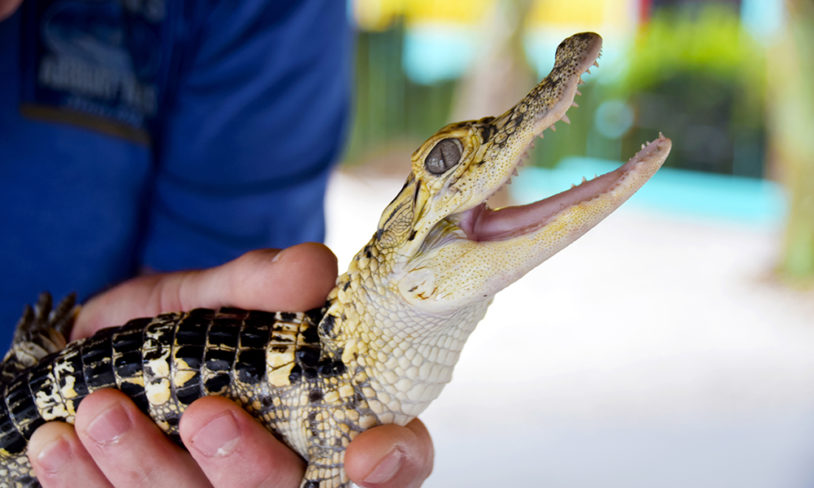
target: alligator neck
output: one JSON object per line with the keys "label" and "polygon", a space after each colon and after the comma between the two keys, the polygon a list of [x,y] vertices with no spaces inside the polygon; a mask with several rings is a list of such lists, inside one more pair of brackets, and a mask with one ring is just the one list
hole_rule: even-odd
{"label": "alligator neck", "polygon": [[439,394],[445,384],[450,381],[454,365],[468,336],[485,313],[490,301],[485,300],[468,307],[444,313],[430,313],[421,311],[407,303],[387,277],[393,274],[393,269],[372,246],[366,246],[354,259],[348,271],[338,278],[337,285],[331,293],[325,314],[320,324],[319,331],[325,354],[340,359],[351,374],[357,371],[363,371],[377,397],[393,414],[392,418],[381,418],[382,422],[406,422],[419,413]]}

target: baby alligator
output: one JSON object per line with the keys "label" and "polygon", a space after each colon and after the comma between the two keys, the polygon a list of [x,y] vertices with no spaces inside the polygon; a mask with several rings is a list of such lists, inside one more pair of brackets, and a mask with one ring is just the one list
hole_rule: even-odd
{"label": "baby alligator", "polygon": [[47,295],[23,317],[2,368],[4,402],[0,402],[0,486],[39,486],[25,454],[27,441],[36,427],[50,420],[73,421],[79,402],[90,393],[101,388],[116,388],[126,393],[166,434],[177,437],[179,420],[187,405],[205,395],[221,395],[236,401],[308,462],[301,486],[312,488],[346,487],[350,484],[343,468],[344,449],[357,434],[373,426],[388,423],[406,424],[425,409],[449,380],[462,347],[496,293],[589,230],[633,194],[662,165],[672,142],[660,135],[620,168],[546,199],[523,206],[492,209],[485,202],[510,179],[536,137],[559,120],[566,120],[583,75],[597,60],[602,39],[595,33],[578,33],[558,45],[554,69],[531,92],[502,115],[446,125],[413,153],[411,170],[402,189],[384,211],[372,238],[353,259],[347,272],[340,276],[324,307],[299,313],[248,311],[233,308],[199,309],[132,320],[121,327],[101,330],[92,337],[64,344],[76,310],[69,300],[52,311]]}

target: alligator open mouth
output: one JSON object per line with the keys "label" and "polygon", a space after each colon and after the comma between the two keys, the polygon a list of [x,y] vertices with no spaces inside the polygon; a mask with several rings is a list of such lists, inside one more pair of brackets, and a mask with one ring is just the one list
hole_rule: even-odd
{"label": "alligator open mouth", "polygon": [[[660,134],[658,138],[643,146],[641,150],[625,164],[615,170],[579,184],[566,191],[528,205],[491,209],[485,201],[474,207],[453,215],[448,218],[464,232],[468,240],[480,242],[508,239],[536,231],[556,220],[564,211],[604,197],[614,205],[611,211],[628,198],[661,166],[670,151],[671,141]],[[496,121],[498,125],[510,125],[517,117],[518,107],[523,107],[525,116],[531,119],[525,132],[516,131],[506,143],[521,146],[520,156],[508,170],[492,194],[508,183],[521,165],[537,136],[541,137],[546,129],[555,130],[555,123],[561,120],[570,123],[566,113],[572,107],[584,74],[589,73],[592,66],[599,66],[597,60],[600,55],[602,42],[601,36],[591,33],[582,33],[565,40],[558,49],[558,56],[551,74],[514,107]],[[561,51],[574,51],[573,45],[567,43],[579,43],[580,56],[560,56]],[[606,214],[595,220],[594,224],[603,218]]]}
{"label": "alligator open mouth", "polygon": [[536,202],[521,206],[506,207],[499,209],[491,209],[486,202],[457,215],[457,225],[465,232],[468,239],[474,241],[488,241],[508,239],[532,232],[548,224],[566,209],[588,202],[606,195],[615,199],[622,198],[621,203],[636,191],[662,164],[670,150],[671,141],[660,134],[657,139],[644,145],[640,151],[626,163],[617,169],[575,186],[568,190]]}

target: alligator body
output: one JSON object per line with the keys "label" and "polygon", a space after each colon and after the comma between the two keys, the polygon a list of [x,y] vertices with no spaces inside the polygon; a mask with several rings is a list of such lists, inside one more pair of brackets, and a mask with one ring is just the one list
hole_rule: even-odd
{"label": "alligator body", "polygon": [[601,38],[593,33],[581,33],[564,40],[558,48],[554,70],[519,103],[500,116],[450,124],[428,139],[412,156],[412,168],[404,186],[383,213],[373,237],[354,258],[322,308],[299,313],[272,313],[225,308],[216,311],[203,309],[132,320],[121,327],[102,330],[94,336],[65,345],[62,338],[71,320],[71,302],[50,313],[47,299],[24,316],[2,368],[4,401],[0,403],[0,486],[38,486],[24,453],[27,440],[38,425],[54,419],[72,422],[79,402],[96,389],[114,387],[128,394],[169,436],[177,436],[178,420],[188,404],[205,395],[223,395],[236,401],[308,461],[302,487],[344,487],[350,485],[343,468],[344,449],[358,432],[382,423],[406,424],[435,399],[448,381],[467,337],[485,313],[493,295],[580,236],[623,203],[661,166],[670,151],[670,141],[661,135],[620,168],[554,196],[529,205],[492,210],[484,202],[509,180],[535,138],[566,115],[581,79],[600,54]]}

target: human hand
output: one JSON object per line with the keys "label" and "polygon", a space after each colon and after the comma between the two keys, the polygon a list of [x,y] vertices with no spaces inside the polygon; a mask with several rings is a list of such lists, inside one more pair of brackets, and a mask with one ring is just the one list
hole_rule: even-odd
{"label": "human hand", "polygon": [[[184,413],[179,428],[187,452],[172,442],[123,394],[114,390],[101,390],[85,398],[78,409],[74,426],[59,422],[49,422],[37,429],[28,445],[29,458],[43,487],[75,486],[78,479],[85,487],[196,486],[235,487],[254,486],[297,487],[304,471],[303,461],[237,405],[224,398],[208,397],[195,401]],[[73,338],[84,337],[107,325],[121,324],[134,317],[202,307],[216,308],[223,305],[272,311],[305,310],[321,305],[336,279],[336,259],[328,249],[319,244],[304,244],[281,251],[272,250],[254,251],[222,266],[202,271],[181,272],[138,277],[92,299],[84,306],[74,327]],[[432,443],[425,427],[417,418],[405,427],[390,425],[377,427],[359,435],[348,447],[345,460],[347,473],[358,485],[368,487],[403,487],[420,485],[432,469]]]}

